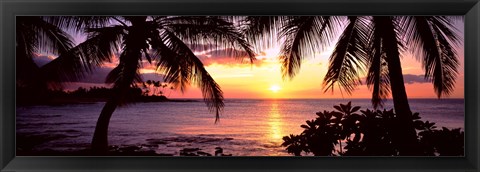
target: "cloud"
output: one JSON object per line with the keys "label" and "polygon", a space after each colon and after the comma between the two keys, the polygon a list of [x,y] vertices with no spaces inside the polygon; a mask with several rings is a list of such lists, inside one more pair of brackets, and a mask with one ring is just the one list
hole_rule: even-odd
{"label": "cloud", "polygon": [[[213,44],[202,44],[196,45],[196,48],[189,44],[189,46],[197,57],[201,60],[204,66],[209,66],[215,64],[219,65],[236,66],[241,66],[243,65],[247,66],[251,65],[247,52],[242,50],[230,48],[219,48]],[[155,65],[150,65],[147,60],[143,60],[142,64],[144,69],[155,70],[157,62],[154,58],[152,62]],[[266,62],[267,62],[267,59],[257,58],[253,64],[257,66],[260,66]]]}
{"label": "cloud", "polygon": [[[242,50],[230,49],[215,49],[217,50],[212,50],[199,54],[197,54],[197,56],[202,62],[205,66],[209,66],[214,64],[232,66],[247,65],[251,65],[250,60],[247,53],[246,52]],[[259,66],[263,65],[266,61],[265,59],[259,59],[257,58],[253,63],[254,65]]]}
{"label": "cloud", "polygon": [[48,63],[54,59],[56,57],[44,55],[35,55],[37,56],[33,58],[34,62],[40,67]]}
{"label": "cloud", "polygon": [[[92,84],[104,84],[105,82],[106,77],[111,70],[115,67],[117,66],[115,59],[110,63],[106,63],[100,67],[95,67],[92,71],[92,73],[87,73],[86,76],[78,81],[79,83]],[[54,59],[56,58],[52,56],[38,55],[38,56],[34,58],[35,63],[40,67],[48,63]],[[142,78],[144,81],[148,80],[163,81],[163,76],[162,74],[152,73],[142,73]],[[154,65],[149,65],[147,61],[146,63],[143,63],[144,68],[149,69],[154,69]]]}
{"label": "cloud", "polygon": [[218,46],[214,44],[186,44],[191,50],[196,52],[201,51],[207,51],[212,50],[217,48]]}
{"label": "cloud", "polygon": [[[113,68],[114,67],[98,67],[91,73],[93,74],[88,75],[84,78],[79,81],[79,82],[88,83],[105,83],[105,80],[108,74]],[[162,74],[152,73],[144,73],[142,74],[141,74],[143,81],[149,80],[162,81],[163,81],[163,76]]]}
{"label": "cloud", "polygon": [[[248,55],[245,51],[230,48],[224,49],[217,49],[215,45],[211,44],[203,44],[197,46],[197,50],[202,49],[202,52],[196,52],[196,56],[200,59],[205,66],[209,66],[215,64],[219,65],[234,66],[250,66],[251,64]],[[79,82],[86,83],[94,83],[96,84],[105,83],[105,79],[108,74],[112,69],[118,65],[118,59],[117,57],[121,54],[117,54],[113,57],[111,62],[104,63],[101,67],[94,68],[91,74],[87,74],[84,78],[80,79]],[[157,61],[153,61],[151,65],[145,59],[142,63],[142,77],[144,81],[149,80],[163,81],[163,75],[154,72],[156,68],[155,65]],[[53,56],[38,55],[34,60],[40,67],[48,63],[56,57]],[[264,64],[264,63],[268,63],[268,59],[258,58],[252,64],[258,67]]]}
{"label": "cloud", "polygon": [[[405,74],[403,75],[404,81],[405,84],[424,83],[429,83],[429,81],[425,79],[424,75]],[[366,77],[365,77],[361,79],[362,83],[362,84],[366,84]]]}
{"label": "cloud", "polygon": [[105,83],[105,79],[108,74],[113,68],[101,67],[97,67],[91,74],[87,74],[85,78],[80,79],[79,82],[90,83]]}
{"label": "cloud", "polygon": [[419,83],[428,83],[429,81],[425,79],[424,75],[419,75],[407,74],[402,75],[404,76],[404,83],[408,84]]}

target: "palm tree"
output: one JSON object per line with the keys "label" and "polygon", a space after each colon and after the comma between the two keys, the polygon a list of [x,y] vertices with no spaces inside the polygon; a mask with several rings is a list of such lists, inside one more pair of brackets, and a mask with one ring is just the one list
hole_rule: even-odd
{"label": "palm tree", "polygon": [[153,84],[154,88],[155,88],[153,92],[155,96],[157,96],[159,92],[160,82],[161,81],[154,81]]}
{"label": "palm tree", "polygon": [[172,86],[171,85],[168,97],[170,97],[172,90],[176,89]]}
{"label": "palm tree", "polygon": [[[230,55],[238,57],[242,59],[247,58],[251,63],[255,58],[255,54],[233,23],[222,17],[201,16],[197,17],[177,16],[129,16],[125,17],[108,17],[103,22],[97,22],[97,27],[76,27],[85,29],[88,36],[86,41],[73,48],[68,54],[78,55],[98,65],[110,60],[114,54],[119,53],[119,64],[107,75],[106,82],[112,84],[115,94],[106,102],[99,116],[92,141],[92,152],[100,154],[106,154],[108,147],[108,139],[107,135],[110,118],[117,107],[127,104],[130,100],[128,90],[142,82],[139,71],[142,66],[142,59],[156,65],[158,71],[165,75],[163,80],[184,92],[189,85],[194,84],[201,88],[205,102],[211,112],[216,113],[216,123],[224,106],[223,99],[223,93],[218,85],[204,67],[193,51],[206,49],[204,45],[211,44],[219,48],[230,48]],[[74,19],[53,20],[60,26],[84,26],[85,20]],[[236,53],[238,48],[247,53]]]}
{"label": "palm tree", "polygon": [[[25,101],[30,102],[44,101],[49,98],[48,90],[53,89],[61,89],[64,82],[70,82],[77,81],[85,75],[85,73],[90,71],[90,62],[77,54],[70,53],[74,45],[73,38],[65,31],[66,29],[79,28],[87,26],[96,26],[101,21],[102,17],[75,17],[76,24],[75,27],[62,25],[58,25],[58,21],[71,21],[73,17],[66,17],[48,16],[44,17],[36,16],[16,16],[16,81],[17,89],[22,89],[19,93],[18,101],[21,102]],[[58,57],[42,66],[38,66],[34,61],[38,53],[58,56]]]}
{"label": "palm tree", "polygon": [[151,89],[151,85],[153,84],[152,80],[147,80],[146,83],[148,86],[148,90],[150,93]]}
{"label": "palm tree", "polygon": [[[62,88],[62,82],[75,81],[84,76],[85,72],[91,71],[91,60],[96,60],[80,54],[71,53],[74,45],[72,37],[64,30],[71,29],[78,30],[85,27],[92,27],[99,26],[106,21],[106,17],[71,17],[49,16],[44,17],[36,16],[17,16],[16,29],[16,60],[17,84],[38,84],[53,88]],[[46,64],[40,67],[33,61],[36,53],[45,53],[59,56]]]}
{"label": "palm tree", "polygon": [[346,17],[334,16],[306,16],[284,17],[254,16],[243,19],[247,26],[243,29],[249,39],[258,42],[260,36],[278,32],[278,37],[283,41],[280,59],[282,63],[282,73],[284,77],[293,78],[298,72],[301,66],[301,62],[308,54],[312,55],[314,51],[323,50],[334,38],[341,25],[345,26],[330,58],[330,64],[324,80],[323,87],[324,91],[333,90],[336,83],[340,90],[351,94],[358,85],[362,84],[360,77],[361,72],[367,73],[366,83],[372,91],[372,103],[375,108],[380,107],[391,91],[395,112],[399,115],[399,123],[403,124],[398,137],[404,142],[399,145],[402,155],[412,155],[416,142],[415,130],[413,126],[412,116],[405,89],[400,59],[404,51],[408,48],[414,52],[417,59],[422,62],[422,66],[425,71],[425,79],[431,81],[434,86],[434,90],[438,97],[448,95],[453,91],[458,65],[457,53],[453,45],[458,45],[460,41],[453,24],[454,20],[462,17],[442,16],[351,16]]}
{"label": "palm tree", "polygon": [[62,59],[55,60],[44,66],[40,67],[33,61],[36,56],[35,53],[40,52],[48,53],[58,55],[67,52],[74,45],[71,37],[60,28],[46,21],[42,17],[30,16],[18,16],[16,21],[16,61],[17,85],[24,87],[35,88],[42,90],[43,89],[48,89],[49,86],[54,87],[58,87],[57,82],[48,82],[55,79],[53,75],[44,74],[47,72],[53,72],[52,70],[48,71],[49,67],[61,61]]}
{"label": "palm tree", "polygon": [[162,83],[161,85],[162,87],[162,91],[161,91],[163,96],[165,96],[163,94],[165,94],[165,89],[168,85],[166,83]]}

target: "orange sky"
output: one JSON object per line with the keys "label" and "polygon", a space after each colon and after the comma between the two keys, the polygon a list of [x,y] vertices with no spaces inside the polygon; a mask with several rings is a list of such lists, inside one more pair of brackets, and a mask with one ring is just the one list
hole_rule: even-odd
{"label": "orange sky", "polygon": [[[206,67],[208,71],[221,87],[226,98],[371,98],[371,92],[366,85],[359,85],[352,95],[345,93],[342,94],[337,88],[333,93],[331,91],[324,93],[322,89],[323,78],[328,68],[328,58],[332,48],[322,53],[316,53],[314,57],[308,57],[302,64],[300,72],[291,80],[282,80],[280,69],[280,64],[277,57],[278,48],[273,48],[265,51],[265,55],[256,57],[262,62],[255,65],[245,64],[222,64],[212,63]],[[436,98],[432,83],[424,81],[420,83],[416,82],[405,84],[407,92],[409,98]],[[422,79],[424,73],[419,62],[410,55],[402,59],[403,74],[421,75]],[[448,98],[464,98],[464,78],[463,49],[459,54],[460,65],[455,90]],[[195,87],[191,87],[183,94],[176,92],[171,93],[171,98],[201,98],[201,93],[199,89]],[[271,86],[278,86],[281,90],[271,90]]]}
{"label": "orange sky", "polygon": [[[333,48],[329,48],[324,52],[315,53],[315,57],[307,57],[302,64],[301,68],[297,75],[291,80],[289,79],[283,80],[281,76],[280,63],[277,57],[279,48],[275,47],[264,51],[257,57],[258,61],[252,65],[248,63],[242,63],[232,57],[225,57],[208,59],[203,59],[206,69],[220,86],[224,93],[224,98],[371,98],[371,92],[366,85],[359,85],[352,95],[340,92],[337,86],[333,93],[329,91],[325,93],[322,90],[323,77],[324,77],[328,68],[328,58]],[[407,94],[409,98],[438,98],[435,94],[431,83],[423,80],[424,72],[419,61],[410,55],[407,55],[401,59],[403,72],[404,75],[415,75],[416,82],[410,82],[408,78],[404,77]],[[464,56],[463,49],[458,51],[460,64],[454,92],[448,98],[464,98]],[[200,89],[195,86],[190,86],[183,94],[179,91],[165,91],[167,96],[174,98],[203,98]],[[153,66],[145,65],[140,73],[157,76]],[[72,84],[66,87],[72,89],[76,89],[80,85],[84,87],[99,86],[99,84],[85,83],[80,84]],[[105,64],[103,67],[109,70],[116,66],[116,62]],[[279,90],[272,90],[271,87],[278,87]]]}
{"label": "orange sky", "polygon": [[[203,55],[202,62],[206,65],[206,69],[220,86],[224,93],[224,98],[371,98],[371,92],[366,85],[361,85],[350,95],[344,93],[342,94],[336,86],[334,93],[330,92],[324,93],[322,89],[323,78],[328,68],[328,59],[334,46],[327,47],[325,51],[321,52],[317,52],[311,57],[306,57],[302,64],[300,72],[291,80],[283,80],[281,76],[280,65],[278,58],[277,59],[280,45],[261,51],[257,57],[258,61],[253,65],[243,63],[243,64],[231,57],[211,57],[201,53],[197,53],[198,56]],[[437,98],[434,92],[432,83],[423,80],[424,72],[420,64],[412,55],[406,54],[401,60],[407,94],[409,98]],[[454,92],[447,98],[464,98],[464,57],[463,44],[457,50],[459,57],[460,65],[458,69],[459,73],[457,78]],[[178,91],[166,91],[166,95],[172,98],[203,98],[200,91],[196,86],[191,86],[183,94]],[[143,65],[146,67],[140,72],[152,76],[155,68]],[[462,33],[459,34],[463,40],[463,23],[455,24]],[[114,62],[109,64],[105,64],[104,68],[111,69],[117,64]],[[74,89],[78,88],[78,84],[73,84],[66,88]],[[100,85],[90,83],[88,84],[80,84],[85,87]],[[415,81],[410,82],[406,75],[410,75]],[[271,87],[278,87],[272,91]]]}

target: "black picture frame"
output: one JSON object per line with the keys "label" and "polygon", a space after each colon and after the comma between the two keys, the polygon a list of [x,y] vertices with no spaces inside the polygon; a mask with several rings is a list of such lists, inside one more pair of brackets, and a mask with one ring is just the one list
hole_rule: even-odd
{"label": "black picture frame", "polygon": [[[478,0],[327,0],[202,0],[91,0],[0,0],[0,36],[1,40],[0,53],[1,76],[0,95],[0,167],[1,171],[145,171],[297,171],[449,171],[478,171],[480,162],[479,141],[480,137],[479,126],[479,84],[480,31],[480,4]],[[15,51],[15,17],[19,15],[465,15],[465,135],[465,157],[460,157],[15,157]]]}

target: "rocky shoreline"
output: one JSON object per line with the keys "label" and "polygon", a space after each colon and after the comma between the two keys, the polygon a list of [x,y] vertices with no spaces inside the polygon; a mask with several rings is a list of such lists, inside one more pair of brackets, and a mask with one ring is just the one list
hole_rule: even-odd
{"label": "rocky shoreline", "polygon": [[[160,152],[159,145],[164,145],[168,142],[208,142],[216,146],[215,141],[230,141],[234,138],[222,138],[182,137],[165,137],[167,138],[155,139],[148,139],[146,143],[131,145],[110,145],[108,152],[105,156],[232,156],[232,154],[225,154],[223,148],[218,146],[216,147],[204,148],[190,145],[186,145],[181,147],[177,147],[175,151],[170,151],[169,153],[165,153],[169,151]],[[96,156],[94,152],[91,151],[89,143],[79,143],[74,147],[62,147],[62,146],[50,149],[51,148],[41,148],[37,146],[60,138],[75,137],[67,134],[43,134],[35,135],[31,134],[27,135],[23,134],[17,134],[16,156]]]}
{"label": "rocky shoreline", "polygon": [[[223,148],[219,147],[216,147],[213,153],[209,153],[208,150],[203,150],[200,148],[184,148],[180,150],[178,154],[158,153],[152,147],[148,145],[142,145],[138,146],[132,145],[123,145],[119,146],[115,145],[109,147],[109,150],[107,154],[102,156],[232,156],[232,154],[223,154]],[[17,149],[16,155],[19,156],[98,156],[93,154],[90,149],[73,150],[67,151],[62,151],[49,149],[37,151]]]}

